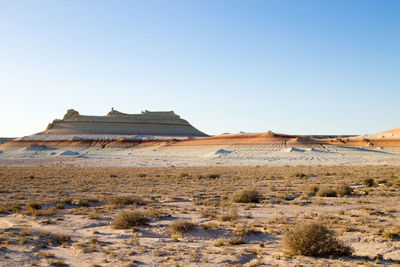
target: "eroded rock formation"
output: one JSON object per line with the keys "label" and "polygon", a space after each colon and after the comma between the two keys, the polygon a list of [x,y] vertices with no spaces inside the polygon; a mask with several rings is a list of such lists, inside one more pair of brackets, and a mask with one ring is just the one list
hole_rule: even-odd
{"label": "eroded rock formation", "polygon": [[208,136],[195,128],[185,120],[181,118],[172,111],[164,112],[151,112],[146,110],[138,114],[126,114],[113,109],[105,116],[91,116],[81,115],[76,110],[69,109],[62,120],[54,120],[42,134],[101,134],[134,135],[147,135],[170,136],[195,137],[203,137]]}

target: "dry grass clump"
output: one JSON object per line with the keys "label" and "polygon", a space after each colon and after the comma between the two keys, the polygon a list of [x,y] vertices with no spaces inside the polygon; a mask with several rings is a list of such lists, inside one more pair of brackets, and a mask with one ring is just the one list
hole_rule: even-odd
{"label": "dry grass clump", "polygon": [[27,204],[27,207],[34,210],[38,210],[42,208],[42,206],[38,203],[32,200],[29,200]]}
{"label": "dry grass clump", "polygon": [[309,223],[305,224],[301,223],[293,227],[287,231],[283,239],[283,244],[288,253],[292,255],[299,255],[321,257],[333,255],[351,255],[353,251],[351,247],[345,245],[335,237],[335,233],[324,225],[319,223]]}
{"label": "dry grass clump", "polygon": [[400,239],[400,227],[398,226],[396,227],[392,227],[388,230],[382,233],[382,236],[387,239],[390,240],[395,241],[399,239]]}
{"label": "dry grass clump", "polygon": [[58,233],[50,236],[50,239],[52,246],[63,245],[65,246],[71,242],[71,236],[67,234]]}
{"label": "dry grass clump", "polygon": [[108,203],[116,206],[117,207],[122,207],[122,206],[135,204],[136,205],[144,205],[148,203],[141,197],[136,195],[126,195],[124,196],[116,196],[112,197],[107,200]]}
{"label": "dry grass clump", "polygon": [[187,220],[181,219],[178,220],[173,222],[169,225],[169,231],[173,234],[183,234],[187,233],[193,229],[193,228],[197,225],[192,222]]}
{"label": "dry grass clump", "polygon": [[339,185],[335,188],[338,195],[341,196],[350,195],[352,194],[354,190],[347,184],[342,184],[340,185]]}
{"label": "dry grass clump", "polygon": [[19,211],[21,208],[20,204],[18,203],[2,202],[4,203],[0,203],[0,214],[5,213],[11,213]]}
{"label": "dry grass clump", "polygon": [[371,187],[375,185],[375,182],[373,178],[367,178],[362,181],[364,185],[369,186],[367,187]]}
{"label": "dry grass clump", "polygon": [[219,216],[218,215],[218,220],[224,222],[231,222],[237,220],[239,217],[238,209],[235,207],[231,207],[227,209]]}
{"label": "dry grass clump", "polygon": [[232,201],[236,203],[258,203],[260,200],[261,196],[259,192],[255,190],[243,190],[234,194],[232,198]]}
{"label": "dry grass clump", "polygon": [[150,220],[150,217],[144,213],[140,211],[134,211],[126,212],[128,211],[124,212],[121,212],[115,219],[112,223],[111,226],[115,229],[127,229],[131,228],[135,226],[143,225],[147,224]]}
{"label": "dry grass clump", "polygon": [[311,195],[315,195],[319,190],[319,186],[317,185],[313,185],[309,186],[308,190]]}
{"label": "dry grass clump", "polygon": [[207,177],[205,178],[214,179],[220,178],[220,174],[215,173],[212,173],[205,176]]}
{"label": "dry grass clump", "polygon": [[97,211],[93,211],[88,214],[88,218],[94,220],[101,218],[102,215]]}
{"label": "dry grass clump", "polygon": [[327,187],[322,187],[318,189],[317,195],[320,197],[335,197],[337,196],[337,192],[331,188]]}
{"label": "dry grass clump", "polygon": [[69,266],[68,264],[61,260],[47,260],[47,264],[50,266]]}

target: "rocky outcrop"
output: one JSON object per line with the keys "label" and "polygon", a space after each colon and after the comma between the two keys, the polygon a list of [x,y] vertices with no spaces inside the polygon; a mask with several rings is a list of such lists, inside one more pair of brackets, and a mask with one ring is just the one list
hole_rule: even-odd
{"label": "rocky outcrop", "polygon": [[155,135],[159,136],[204,137],[208,135],[196,129],[185,120],[181,118],[172,111],[164,112],[151,112],[146,110],[138,114],[126,114],[113,109],[105,116],[91,116],[81,115],[76,110],[69,109],[62,120],[55,120],[49,124],[47,128],[42,134],[99,134],[128,135],[143,135],[150,136]]}
{"label": "rocky outcrop", "polygon": [[93,116],[81,115],[77,110],[69,109],[61,120],[57,119],[48,125],[45,131],[35,134],[15,139],[12,141],[2,145],[6,147],[39,147],[50,148],[73,147],[97,147],[101,148],[110,147],[120,147],[125,148],[135,146],[139,146],[155,144],[170,144],[183,139],[189,139],[209,136],[193,127],[190,123],[176,115],[173,111],[161,112],[142,111],[140,114],[126,114],[113,109],[105,116]]}

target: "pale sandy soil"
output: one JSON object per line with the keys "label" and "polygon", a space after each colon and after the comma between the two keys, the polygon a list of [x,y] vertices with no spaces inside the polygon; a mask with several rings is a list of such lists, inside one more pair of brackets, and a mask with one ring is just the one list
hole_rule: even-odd
{"label": "pale sandy soil", "polygon": [[[0,266],[49,266],[52,260],[61,262],[67,266],[373,266],[394,265],[400,263],[400,193],[400,166],[311,166],[289,167],[189,167],[147,168],[49,167],[0,167]],[[335,256],[323,258],[287,255],[281,241],[287,229],[298,223],[312,222],[322,223],[335,231],[337,238],[354,248],[354,254],[348,258]],[[123,230],[113,229],[112,223],[119,213],[132,210],[151,213],[150,223]],[[348,196],[323,197],[312,194],[309,188],[314,185],[333,188],[347,183],[354,191]],[[256,188],[261,197],[259,203],[234,203],[232,196],[246,188]],[[183,219],[195,223],[194,228],[185,234],[170,233],[169,225],[179,219]],[[133,194],[143,200],[145,204],[116,206],[109,201],[114,197]],[[365,178],[372,178],[376,184],[370,187],[364,184]],[[231,221],[220,220],[225,215],[237,214]],[[232,244],[228,242],[242,238],[242,244]],[[31,209],[32,203],[39,205],[40,209]]]}
{"label": "pale sandy soil", "polygon": [[0,166],[117,166],[219,166],[247,166],[324,165],[400,165],[400,149],[383,149],[348,147],[325,145],[304,146],[298,145],[294,146],[276,145],[216,145],[214,146],[174,146],[115,148],[102,148],[96,147],[90,148],[70,147],[45,149],[39,148],[26,148],[4,147],[0,148]]}

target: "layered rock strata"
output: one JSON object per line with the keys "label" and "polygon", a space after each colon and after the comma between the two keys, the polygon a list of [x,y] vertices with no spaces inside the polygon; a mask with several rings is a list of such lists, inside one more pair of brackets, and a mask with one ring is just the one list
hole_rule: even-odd
{"label": "layered rock strata", "polygon": [[140,144],[147,142],[172,142],[176,140],[188,139],[209,136],[194,127],[187,121],[181,118],[172,111],[164,112],[151,112],[146,110],[138,114],[126,114],[113,109],[105,116],[94,116],[80,115],[77,111],[70,109],[61,120],[57,119],[48,125],[45,131],[32,135],[16,139],[4,145],[8,146],[27,147],[50,147],[79,146],[104,147],[108,146],[115,147],[127,147]]}
{"label": "layered rock strata", "polygon": [[42,134],[50,135],[79,134],[89,134],[94,135],[98,134],[127,135],[171,136],[194,137],[204,137],[208,135],[196,129],[185,120],[181,118],[172,111],[166,112],[151,112],[146,110],[139,114],[127,114],[119,112],[113,109],[105,116],[91,116],[81,115],[76,111],[70,108],[62,120],[55,120],[49,124],[47,128]]}

